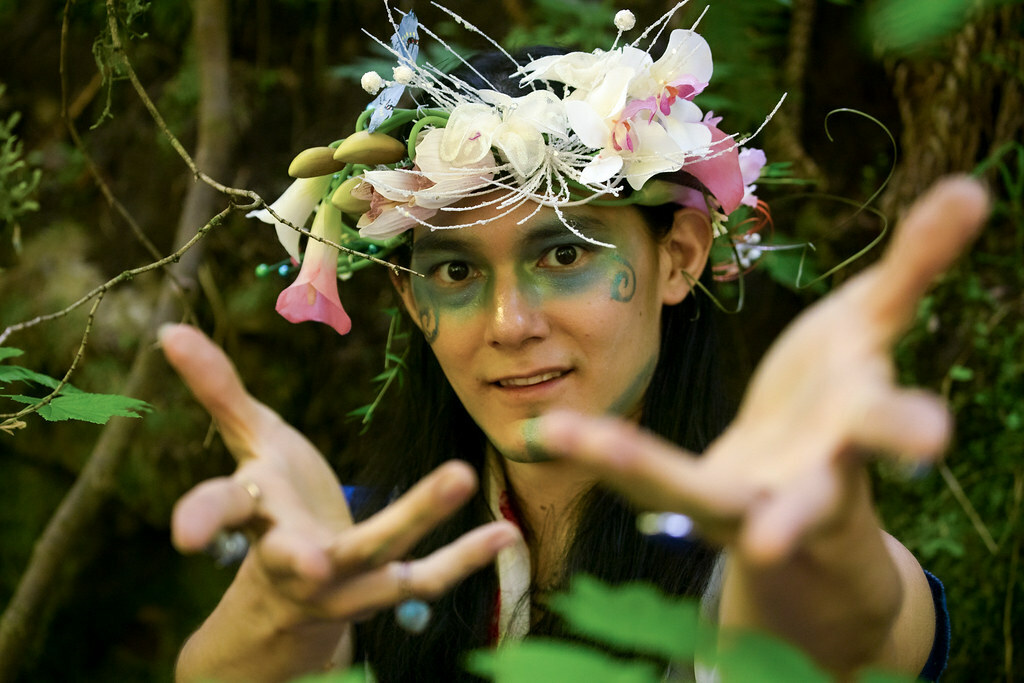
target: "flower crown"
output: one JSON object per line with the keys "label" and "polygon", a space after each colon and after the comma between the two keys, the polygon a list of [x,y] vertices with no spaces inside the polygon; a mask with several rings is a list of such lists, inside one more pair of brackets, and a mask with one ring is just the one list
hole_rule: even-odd
{"label": "flower crown", "polygon": [[[301,262],[298,278],[278,298],[276,310],[291,322],[319,320],[345,335],[352,325],[338,297],[337,280],[383,257],[405,239],[401,235],[418,224],[435,229],[464,227],[502,218],[527,202],[554,210],[568,230],[589,241],[562,214],[564,208],[588,203],[655,205],[673,203],[707,212],[718,237],[726,236],[732,249],[726,271],[749,267],[759,253],[755,235],[727,236],[726,218],[741,205],[756,207],[755,184],[766,161],[762,150],[741,148],[748,139],[723,132],[712,112],[703,112],[692,100],[708,85],[714,68],[708,43],[693,29],[671,31],[665,51],[657,60],[637,45],[654,32],[653,46],[682,1],[629,44],[617,47],[620,38],[636,24],[632,13],[624,9],[614,16],[618,35],[611,49],[544,56],[521,65],[499,45],[449,9],[433,3],[467,29],[483,36],[508,59],[512,76],[527,93],[517,98],[504,93],[407,12],[395,27],[390,46],[378,41],[398,60],[389,82],[372,70],[362,77],[361,86],[376,97],[357,121],[354,134],[331,145],[303,151],[291,163],[288,173],[298,180],[271,206],[248,215],[276,225],[278,237],[291,259],[278,269],[284,275]],[[485,87],[480,88],[417,59],[421,30],[446,47]],[[442,227],[431,222],[439,212],[458,212],[491,205],[494,215],[471,224],[447,219]],[[417,89],[431,104],[408,109],[395,108],[407,88]],[[295,230],[315,211],[310,231]],[[310,236],[300,259],[300,235]]]}

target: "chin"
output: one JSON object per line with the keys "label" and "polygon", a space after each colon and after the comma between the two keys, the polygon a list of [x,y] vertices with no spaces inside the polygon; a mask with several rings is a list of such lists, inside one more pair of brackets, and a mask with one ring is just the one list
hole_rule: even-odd
{"label": "chin", "polygon": [[514,462],[527,463],[549,462],[553,459],[536,445],[536,440],[533,436],[533,430],[536,423],[534,418],[527,418],[506,427],[503,434],[488,434],[489,442],[496,452],[506,459]]}

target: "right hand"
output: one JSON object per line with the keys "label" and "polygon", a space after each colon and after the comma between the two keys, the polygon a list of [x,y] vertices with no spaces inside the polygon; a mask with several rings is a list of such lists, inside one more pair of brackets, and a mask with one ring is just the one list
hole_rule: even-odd
{"label": "right hand", "polygon": [[357,621],[410,597],[404,590],[426,599],[437,598],[467,576],[493,561],[498,551],[516,541],[519,532],[506,521],[486,523],[426,557],[409,562],[404,584],[400,576],[402,561],[421,537],[468,500],[478,486],[474,471],[464,463],[453,461],[441,466],[389,506],[362,523],[354,524],[340,483],[322,456],[307,439],[246,391],[228,357],[201,332],[184,324],[163,327],[159,336],[166,357],[214,419],[227,446],[239,465],[233,475],[201,482],[178,501],[172,517],[173,542],[181,552],[201,552],[223,530],[245,529],[252,543],[243,567],[296,622],[313,619]]}

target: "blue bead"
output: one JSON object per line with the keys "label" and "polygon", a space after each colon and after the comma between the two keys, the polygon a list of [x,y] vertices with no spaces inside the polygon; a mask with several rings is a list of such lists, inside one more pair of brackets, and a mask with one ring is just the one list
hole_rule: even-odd
{"label": "blue bead", "polygon": [[431,609],[429,605],[423,601],[418,599],[408,599],[397,605],[395,609],[395,613],[397,624],[407,631],[414,634],[422,633],[426,628],[431,618]]}
{"label": "blue bead", "polygon": [[374,244],[370,244],[367,248],[367,253],[371,255],[373,255],[377,254],[379,250],[378,246]]}
{"label": "blue bead", "polygon": [[279,266],[278,271],[279,275],[283,276],[287,276],[290,270],[290,266],[287,264]]}

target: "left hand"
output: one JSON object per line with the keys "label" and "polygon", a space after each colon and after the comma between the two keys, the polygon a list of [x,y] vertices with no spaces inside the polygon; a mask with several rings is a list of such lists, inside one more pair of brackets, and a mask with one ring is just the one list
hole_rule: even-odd
{"label": "left hand", "polygon": [[938,458],[950,435],[950,419],[939,397],[895,385],[890,351],[930,285],[972,241],[988,212],[988,196],[978,183],[963,177],[941,180],[910,209],[880,261],[804,312],[778,339],[755,372],[735,421],[700,459],[621,420],[560,413],[544,416],[539,429],[540,448],[588,467],[602,482],[623,493],[641,509],[675,511],[691,516],[704,536],[742,552],[750,562],[770,564],[786,557],[807,534],[841,521],[863,489],[857,453],[883,453],[921,463]]}

